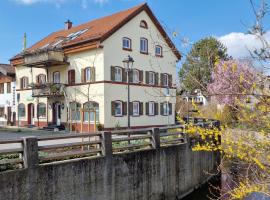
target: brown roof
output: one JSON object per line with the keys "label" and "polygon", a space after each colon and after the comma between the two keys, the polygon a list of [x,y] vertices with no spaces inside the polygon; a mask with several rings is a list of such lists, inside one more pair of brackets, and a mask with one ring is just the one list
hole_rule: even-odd
{"label": "brown roof", "polygon": [[1,64],[0,62],[0,73],[7,75],[8,74],[12,75],[15,74],[15,67],[12,66],[8,64]]}
{"label": "brown roof", "polygon": [[[56,32],[54,32],[49,35],[32,46],[25,51],[28,52],[32,52],[46,46],[48,47],[54,44],[61,39],[65,40],[61,44],[62,49],[66,49],[82,45],[86,43],[95,43],[103,41],[115,32],[124,25],[135,16],[144,10],[148,13],[150,17],[153,21],[179,60],[182,57],[164,30],[150,9],[146,3],[144,3],[132,8],[101,18],[73,27],[67,30],[64,29]],[[75,33],[82,30],[87,30],[85,29],[89,29],[71,41],[66,39],[70,34]],[[11,59],[11,60],[18,58],[18,55]]]}

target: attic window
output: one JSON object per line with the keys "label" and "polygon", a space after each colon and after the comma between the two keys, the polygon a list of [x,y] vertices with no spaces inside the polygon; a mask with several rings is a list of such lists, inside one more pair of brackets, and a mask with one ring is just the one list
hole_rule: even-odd
{"label": "attic window", "polygon": [[141,20],[140,25],[141,29],[142,28],[148,29],[148,26],[145,20]]}
{"label": "attic window", "polygon": [[67,37],[69,40],[73,40],[77,38],[79,36],[86,32],[88,29],[88,28],[81,30],[74,33],[69,34]]}

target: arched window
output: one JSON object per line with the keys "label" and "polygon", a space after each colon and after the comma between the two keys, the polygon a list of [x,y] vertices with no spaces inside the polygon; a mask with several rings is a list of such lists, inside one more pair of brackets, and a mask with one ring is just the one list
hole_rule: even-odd
{"label": "arched window", "polygon": [[39,84],[44,84],[46,81],[46,75],[44,74],[39,74],[37,77],[37,81],[35,81]]}
{"label": "arched window", "polygon": [[[96,111],[96,120],[98,123],[99,119],[99,105],[98,103],[93,101],[90,101],[83,104],[83,109],[86,110],[92,111]],[[89,112],[84,112],[84,121],[89,121]],[[93,122],[94,122],[94,112],[90,112],[90,121]]]}
{"label": "arched window", "polygon": [[75,83],[75,71],[76,70],[72,69],[68,71],[68,84],[70,85],[74,85]]}
{"label": "arched window", "polygon": [[18,116],[21,117],[25,117],[25,105],[22,103],[18,105]]}
{"label": "arched window", "polygon": [[60,83],[60,72],[58,71],[54,72],[53,73],[53,83],[58,84],[56,83]]}
{"label": "arched window", "polygon": [[28,77],[22,77],[21,80],[21,89],[25,89],[28,88]]}
{"label": "arched window", "polygon": [[37,106],[37,117],[40,118],[40,117],[45,118],[46,116],[46,104],[44,103],[39,103]]}
{"label": "arched window", "polygon": [[81,104],[77,102],[71,102],[70,105],[70,117],[72,121],[80,121],[81,119],[80,114]]}
{"label": "arched window", "polygon": [[145,20],[141,20],[140,23],[140,27],[147,29],[148,29],[148,26],[146,21]]}

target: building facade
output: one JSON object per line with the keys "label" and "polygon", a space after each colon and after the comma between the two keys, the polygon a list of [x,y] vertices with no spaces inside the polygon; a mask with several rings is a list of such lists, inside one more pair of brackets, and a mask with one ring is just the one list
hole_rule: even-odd
{"label": "building facade", "polygon": [[[93,131],[95,122],[102,125],[105,129],[126,128],[129,114],[131,128],[158,126],[165,126],[175,123],[175,113],[176,91],[175,85],[176,75],[176,64],[181,56],[164,30],[146,3],[130,9],[74,27],[70,21],[66,21],[66,28],[50,35],[11,59],[11,63],[16,67],[17,78],[18,106],[19,122],[23,125],[47,126],[52,125],[68,127],[78,131]],[[128,77],[127,71],[124,67],[122,62],[129,55],[135,60]],[[130,101],[128,104],[128,86],[130,84]]]}
{"label": "building facade", "polygon": [[1,126],[10,125],[14,125],[16,121],[16,95],[15,68],[9,65],[5,64],[0,64],[0,124]]}

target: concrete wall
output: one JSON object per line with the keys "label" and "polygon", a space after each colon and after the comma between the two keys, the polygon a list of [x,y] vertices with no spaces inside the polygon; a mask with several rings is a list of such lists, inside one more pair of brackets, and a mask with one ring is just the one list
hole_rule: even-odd
{"label": "concrete wall", "polygon": [[0,173],[0,199],[11,200],[81,200],[173,200],[178,199],[206,180],[208,176],[205,172],[212,171],[215,167],[216,156],[211,152],[192,152],[187,143],[181,145],[168,147],[155,150],[142,151],[118,155],[113,155],[113,157],[103,157],[92,159],[84,159],[40,166],[33,169],[27,169]]}

